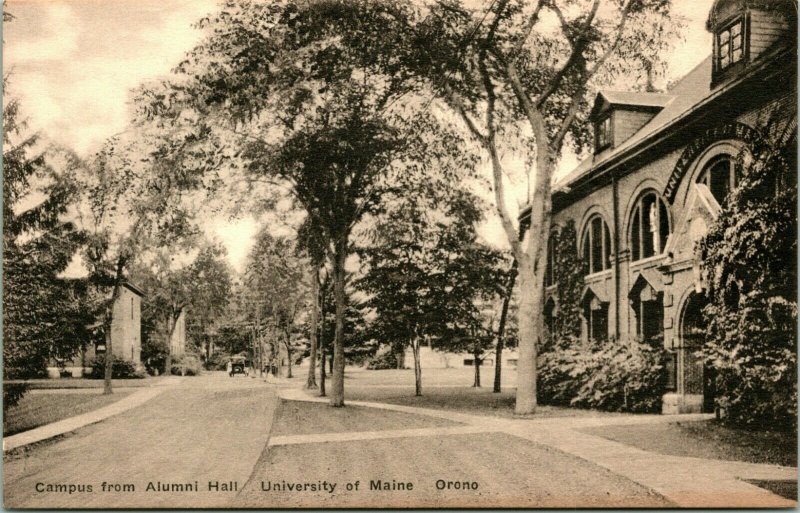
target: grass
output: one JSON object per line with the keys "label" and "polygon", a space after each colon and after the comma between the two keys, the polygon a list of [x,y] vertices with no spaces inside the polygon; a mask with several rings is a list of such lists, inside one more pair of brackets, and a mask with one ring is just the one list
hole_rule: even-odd
{"label": "grass", "polygon": [[[534,508],[666,507],[671,505],[666,499],[633,482],[571,455],[503,433],[481,433],[467,435],[411,436],[399,438],[267,446],[253,471],[251,479],[237,496],[234,507],[245,508],[419,508]],[[439,420],[410,414],[352,406],[340,409],[321,404],[288,401],[283,403],[272,428],[271,435],[319,432],[366,431],[428,427]],[[262,483],[317,483],[322,481],[339,482],[336,492],[265,493]],[[372,491],[371,481],[412,483],[414,487],[399,491]],[[475,488],[458,490],[440,489],[436,483],[446,481],[475,482]],[[360,489],[345,488],[345,482],[362,484]]]}
{"label": "grass", "polygon": [[8,436],[100,408],[117,401],[129,394],[129,392],[118,392],[111,395],[104,395],[91,393],[71,394],[47,393],[29,393],[24,396],[17,405],[5,412],[3,420],[3,435]]}
{"label": "grass", "polygon": [[287,401],[282,404],[278,420],[273,427],[271,435],[300,435],[330,432],[372,431],[411,429],[461,425],[458,423],[442,419],[418,415],[351,406],[344,408],[333,408],[323,403],[313,403],[293,401]]}
{"label": "grass", "polygon": [[[422,396],[414,396],[414,387],[400,388],[393,386],[382,387],[378,386],[360,387],[352,385],[345,387],[345,400],[370,401],[425,408],[451,410],[463,413],[511,418],[514,416],[515,390],[507,390],[500,393],[493,393],[491,387],[474,388],[467,386],[462,387],[448,386],[423,386]],[[567,417],[589,417],[621,415],[616,413],[547,406],[539,406],[533,418]]]}
{"label": "grass", "polygon": [[[367,370],[362,368],[348,367],[345,374],[345,400],[370,401],[425,408],[450,410],[462,413],[513,418],[516,388],[516,369],[504,367],[502,375],[502,393],[493,394],[494,367],[482,368],[481,375],[482,388],[472,387],[474,372],[473,367],[458,367],[443,369],[423,369],[422,386],[422,397],[414,396],[414,369]],[[621,415],[617,413],[563,407],[539,406],[533,418],[570,417],[591,417]],[[307,367],[295,368],[293,381],[299,384],[305,381]]]}
{"label": "grass", "polygon": [[[104,379],[73,378],[66,378],[62,379],[45,379],[23,380],[7,380],[2,383],[7,384],[27,383],[30,389],[74,389],[97,388],[103,388],[104,384]],[[151,386],[163,377],[150,377],[139,379],[112,379],[112,387],[126,388],[135,387],[146,387]]]}
{"label": "grass", "polygon": [[701,458],[774,464],[788,466],[797,466],[797,434],[790,432],[749,431],[727,427],[715,421],[702,421],[698,422],[676,422],[665,424],[619,426],[608,426],[585,429],[584,432],[616,441],[645,450],[667,455],[697,457]]}
{"label": "grass", "polygon": [[798,485],[797,481],[769,480],[745,480],[748,482],[758,487],[763,488],[775,494],[790,500],[797,500],[798,496]]}
{"label": "grass", "polygon": [[[344,386],[408,386],[413,388],[414,382],[414,374],[413,369],[366,370],[362,368],[353,368],[347,367]],[[464,386],[469,387],[473,382],[475,370],[471,367],[456,367],[443,369],[423,369],[422,374],[423,389],[426,386]],[[516,370],[512,368],[504,368],[502,372],[502,384],[504,389],[513,389],[516,385]],[[494,367],[481,367],[481,381],[484,387],[491,389],[494,381]]]}

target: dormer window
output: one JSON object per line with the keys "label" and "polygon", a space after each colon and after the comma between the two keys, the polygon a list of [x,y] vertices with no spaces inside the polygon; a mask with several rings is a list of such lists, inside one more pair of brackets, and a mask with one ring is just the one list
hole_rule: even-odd
{"label": "dormer window", "polygon": [[743,17],[739,17],[734,22],[727,25],[716,33],[717,50],[716,55],[717,71],[722,71],[743,59],[745,55],[745,23]]}
{"label": "dormer window", "polygon": [[613,135],[612,130],[612,123],[611,116],[609,115],[597,123],[595,128],[596,142],[595,148],[597,153],[612,145],[612,139]]}

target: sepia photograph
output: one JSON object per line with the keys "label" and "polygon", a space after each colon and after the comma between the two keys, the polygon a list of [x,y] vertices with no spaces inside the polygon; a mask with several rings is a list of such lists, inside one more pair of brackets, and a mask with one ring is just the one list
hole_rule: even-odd
{"label": "sepia photograph", "polygon": [[471,509],[724,508],[792,509],[797,507],[798,198],[797,193],[797,0],[5,0],[3,4],[3,256],[2,261],[3,509]]}

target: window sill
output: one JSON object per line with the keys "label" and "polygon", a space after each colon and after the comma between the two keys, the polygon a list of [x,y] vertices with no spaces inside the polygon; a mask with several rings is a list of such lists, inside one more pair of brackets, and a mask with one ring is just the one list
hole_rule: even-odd
{"label": "window sill", "polygon": [[592,283],[609,279],[612,275],[612,269],[607,269],[602,271],[601,271],[587,275],[583,278],[585,283]]}
{"label": "window sill", "polygon": [[629,268],[634,269],[644,268],[655,267],[662,261],[667,258],[667,255],[663,253],[656,255],[635,261],[633,261],[629,264]]}

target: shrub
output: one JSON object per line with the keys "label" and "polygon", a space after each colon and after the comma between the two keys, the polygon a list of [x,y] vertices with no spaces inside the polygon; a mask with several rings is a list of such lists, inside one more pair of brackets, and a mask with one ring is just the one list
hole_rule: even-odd
{"label": "shrub", "polygon": [[369,360],[366,368],[369,370],[373,370],[398,369],[398,362],[397,353],[392,349],[391,344],[383,347]]}
{"label": "shrub", "polygon": [[223,352],[215,352],[211,357],[206,360],[205,365],[205,369],[210,370],[226,370],[227,363],[231,355]]}
{"label": "shrub", "polygon": [[[133,362],[116,358],[112,361],[112,379],[140,379],[145,377],[144,371],[139,369]],[[105,375],[105,355],[100,355],[92,363],[92,370],[90,376],[93,379],[104,379]]]}
{"label": "shrub", "polygon": [[662,348],[636,341],[612,341],[594,344],[582,350],[574,344],[560,343],[559,348],[541,354],[539,359],[538,388],[540,400],[547,404],[576,406],[610,411],[645,412],[659,412],[666,382],[665,365],[666,352]]}
{"label": "shrub", "polygon": [[13,384],[3,384],[3,409],[4,413],[9,409],[17,405],[30,386],[25,383],[17,383]]}
{"label": "shrub", "polygon": [[192,376],[199,375],[202,371],[202,363],[200,357],[192,353],[186,353],[184,354],[173,358],[171,368],[171,374],[175,375]]}

